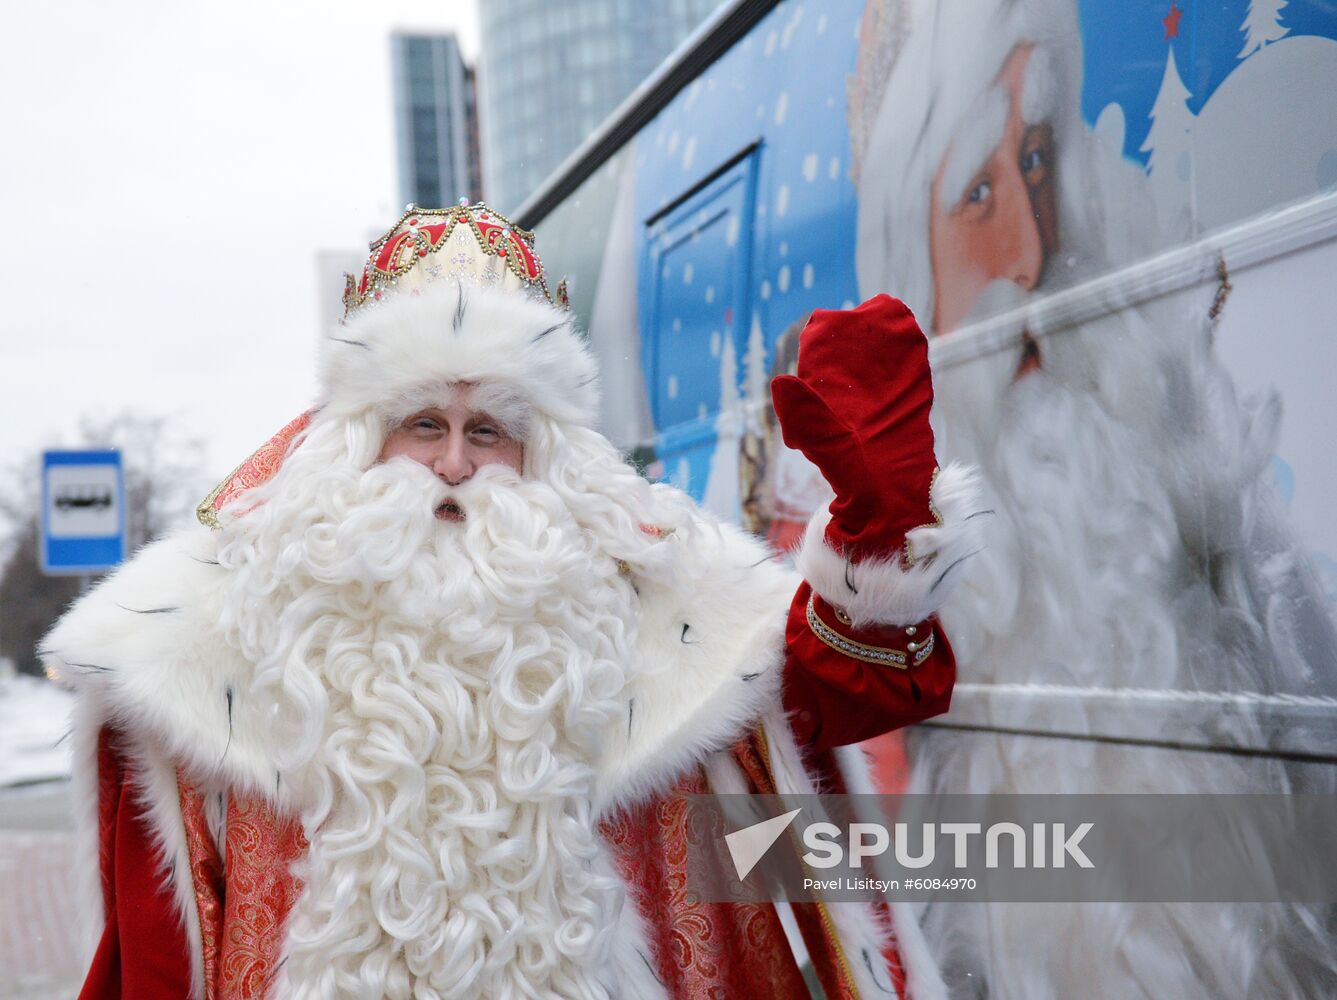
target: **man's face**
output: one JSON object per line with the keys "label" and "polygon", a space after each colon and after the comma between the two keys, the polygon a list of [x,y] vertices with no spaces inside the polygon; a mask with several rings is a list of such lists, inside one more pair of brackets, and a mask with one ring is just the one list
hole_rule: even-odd
{"label": "man's face", "polygon": [[[397,456],[405,456],[425,466],[449,486],[457,486],[469,480],[483,466],[494,464],[503,465],[520,474],[523,464],[523,443],[507,434],[500,423],[485,411],[475,409],[466,397],[452,402],[444,408],[427,408],[414,413],[389,432],[378,460],[383,462]],[[462,516],[457,508],[447,504],[440,515],[445,519],[458,520]]]}
{"label": "man's face", "polygon": [[965,164],[963,169],[972,171],[963,189],[945,190],[943,181],[962,176],[961,164],[953,163],[953,156],[964,156],[962,136],[957,137],[939,165],[931,187],[930,250],[934,284],[934,330],[941,335],[958,327],[971,311],[982,291],[995,280],[1010,281],[1029,292],[1040,283],[1047,259],[1058,247],[1052,127],[1047,122],[1027,123],[1022,118],[1023,83],[1033,47],[1023,44],[1011,52],[994,82],[1006,97],[1007,109],[1002,138],[982,164]]}

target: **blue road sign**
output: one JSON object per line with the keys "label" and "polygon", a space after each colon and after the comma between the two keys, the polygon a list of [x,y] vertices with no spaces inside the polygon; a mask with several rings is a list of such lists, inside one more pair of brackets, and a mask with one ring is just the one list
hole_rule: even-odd
{"label": "blue road sign", "polygon": [[46,575],[83,575],[107,571],[124,561],[126,548],[124,486],[120,451],[114,450],[93,451],[47,451],[43,455],[41,569]]}

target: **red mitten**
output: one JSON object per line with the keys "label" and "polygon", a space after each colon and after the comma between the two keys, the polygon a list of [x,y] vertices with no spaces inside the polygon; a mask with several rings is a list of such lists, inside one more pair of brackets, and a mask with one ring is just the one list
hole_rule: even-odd
{"label": "red mitten", "polygon": [[823,474],[836,494],[825,536],[828,545],[854,564],[870,557],[889,557],[902,549],[907,531],[936,521],[929,500],[936,464],[929,415],[933,398],[926,339],[910,310],[900,301],[882,293],[848,312],[816,310],[800,337],[797,376],[782,375],[772,380],[772,399],[786,445],[803,453]]}

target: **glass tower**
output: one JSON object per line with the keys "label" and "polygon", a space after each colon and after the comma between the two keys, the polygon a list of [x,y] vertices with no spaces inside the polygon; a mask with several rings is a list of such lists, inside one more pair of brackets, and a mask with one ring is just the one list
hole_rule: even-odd
{"label": "glass tower", "polygon": [[482,17],[481,88],[484,177],[486,197],[501,212],[511,212],[540,184],[673,49],[719,5],[721,0],[542,0],[488,0],[480,6]]}
{"label": "glass tower", "polygon": [[454,34],[428,36],[399,34],[392,36],[392,57],[401,200],[435,208],[455,201],[462,196],[475,200],[481,195],[473,70],[464,64]]}

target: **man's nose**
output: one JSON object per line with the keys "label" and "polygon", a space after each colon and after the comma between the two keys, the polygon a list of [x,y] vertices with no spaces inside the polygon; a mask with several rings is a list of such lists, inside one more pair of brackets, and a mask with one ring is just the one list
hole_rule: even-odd
{"label": "man's nose", "polygon": [[450,434],[441,443],[433,462],[432,471],[448,485],[456,486],[470,479],[476,470],[470,455],[463,435]]}
{"label": "man's nose", "polygon": [[1044,243],[1029,190],[1019,170],[1002,180],[1003,190],[999,191],[995,238],[995,246],[997,250],[995,277],[1012,281],[1028,291],[1035,289],[1040,282],[1045,264]]}

